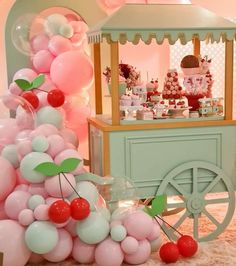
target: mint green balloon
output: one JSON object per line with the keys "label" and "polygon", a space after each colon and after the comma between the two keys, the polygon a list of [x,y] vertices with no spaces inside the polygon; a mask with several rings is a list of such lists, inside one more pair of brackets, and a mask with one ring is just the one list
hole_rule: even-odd
{"label": "mint green balloon", "polygon": [[36,136],[32,141],[32,147],[33,151],[40,152],[45,152],[49,147],[49,143],[46,137],[44,136]]}
{"label": "mint green balloon", "polygon": [[119,242],[123,241],[127,235],[127,231],[125,227],[122,225],[115,225],[113,226],[112,226],[110,234],[112,239],[113,240]]}
{"label": "mint green balloon", "polygon": [[102,241],[109,235],[110,227],[108,222],[101,213],[97,212],[91,212],[89,216],[84,220],[77,222],[76,229],[77,234],[81,240],[87,244],[96,244],[101,242]]}
{"label": "mint green balloon", "polygon": [[73,36],[74,32],[73,27],[69,24],[64,24],[60,27],[59,31],[60,35],[66,38],[71,38]]}
{"label": "mint green balloon", "polygon": [[33,210],[38,206],[42,204],[45,204],[45,199],[40,195],[34,195],[30,197],[27,204],[28,204],[28,207],[32,210]]}
{"label": "mint green balloon", "polygon": [[97,211],[101,213],[105,218],[109,223],[111,219],[111,214],[109,209],[105,207],[98,207]]}
{"label": "mint green balloon", "polygon": [[33,183],[39,183],[43,182],[46,178],[44,175],[34,170],[35,167],[40,164],[46,162],[53,162],[53,160],[49,155],[45,153],[36,152],[32,152],[28,154],[21,160],[20,165],[20,172],[23,178],[24,178],[30,182]]}
{"label": "mint green balloon", "polygon": [[36,253],[39,254],[44,254],[49,252],[53,250],[56,246],[58,242],[59,238],[58,232],[56,228],[52,223],[44,221],[35,221],[26,229],[25,234],[25,241],[27,246],[31,251]]}
{"label": "mint green balloon", "polygon": [[43,107],[37,112],[36,123],[37,121],[37,126],[44,124],[49,124],[53,125],[59,129],[61,129],[63,120],[63,117],[60,111],[55,108],[54,108],[50,106],[45,106],[47,107]]}
{"label": "mint green balloon", "polygon": [[16,145],[14,144],[10,144],[12,145],[8,145],[4,147],[1,153],[1,156],[5,158],[7,160],[12,164],[14,168],[17,168],[19,165],[19,161]]}

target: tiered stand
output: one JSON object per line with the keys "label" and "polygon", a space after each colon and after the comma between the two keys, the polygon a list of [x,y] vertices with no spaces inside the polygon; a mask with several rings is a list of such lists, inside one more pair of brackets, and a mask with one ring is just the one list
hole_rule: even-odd
{"label": "tiered stand", "polygon": [[[215,15],[207,10],[191,5],[125,5],[109,18],[90,31],[88,35],[89,40],[94,46],[95,81],[96,91],[96,117],[89,119],[91,172],[101,175],[111,175],[115,177],[126,177],[132,180],[138,189],[140,198],[151,198],[158,194],[176,195],[181,198],[183,202],[173,203],[168,203],[168,209],[181,208],[185,210],[174,226],[179,227],[187,217],[193,218],[193,235],[200,241],[211,240],[221,233],[229,223],[233,215],[235,207],[235,199],[236,177],[235,163],[236,157],[236,121],[232,119],[233,105],[233,46],[236,29],[236,24]],[[179,39],[183,45],[189,41],[193,42],[193,55],[200,56],[200,41],[215,42],[223,41],[225,45],[225,97],[224,117],[218,118],[173,119],[146,121],[120,121],[118,84],[119,78],[118,66],[119,60],[119,44],[124,44],[128,41],[136,44],[141,40],[149,44],[153,38],[160,45],[166,38],[172,46]],[[101,58],[100,43],[105,40],[110,44],[111,58],[111,84],[112,88],[111,109],[111,118],[107,120],[103,115],[101,71]],[[227,204],[225,218],[221,221],[217,221],[208,211],[206,207],[212,204]],[[199,217],[203,215],[216,227],[204,236],[200,234],[198,227]],[[227,197],[223,198],[212,192],[226,192]],[[212,195],[211,199],[207,198],[208,193]],[[168,232],[173,235],[173,231]]]}

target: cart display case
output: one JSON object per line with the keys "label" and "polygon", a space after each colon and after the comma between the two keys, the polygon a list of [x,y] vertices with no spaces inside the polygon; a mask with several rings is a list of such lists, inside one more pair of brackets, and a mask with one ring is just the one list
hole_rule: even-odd
{"label": "cart display case", "polygon": [[[94,47],[95,86],[96,104],[96,117],[89,119],[90,159],[92,172],[104,176],[109,174],[115,177],[126,177],[132,180],[138,189],[140,198],[150,198],[162,193],[169,195],[181,195],[182,203],[169,203],[167,208],[184,208],[187,210],[174,226],[179,227],[187,217],[193,218],[194,237],[200,241],[213,239],[227,226],[233,214],[235,204],[234,191],[236,187],[235,170],[236,152],[236,121],[232,119],[233,107],[233,49],[236,30],[236,24],[218,16],[207,10],[193,5],[156,5],[127,4],[88,32],[88,38]],[[160,46],[166,38],[170,45],[174,45],[178,39],[183,45],[189,42],[193,42],[193,55],[200,56],[201,52],[200,41],[213,42],[225,42],[225,79],[224,102],[224,114],[219,116],[192,116],[187,118],[182,118],[182,114],[171,110],[177,117],[169,119],[143,120],[121,120],[119,98],[119,44],[125,45],[126,42],[138,43],[142,41],[148,45],[154,39]],[[101,78],[101,42],[106,42],[110,45],[111,59],[111,113],[109,118],[103,115],[102,83]],[[222,204],[227,203],[227,210],[224,220],[219,222],[205,210],[208,204]],[[198,231],[198,219],[203,213],[217,228],[201,238]],[[223,199],[217,197],[210,200],[205,199],[207,194],[222,191],[227,192],[227,197]]]}

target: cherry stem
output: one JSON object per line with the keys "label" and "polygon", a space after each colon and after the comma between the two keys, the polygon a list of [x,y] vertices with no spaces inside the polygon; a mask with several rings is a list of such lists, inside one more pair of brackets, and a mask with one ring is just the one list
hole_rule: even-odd
{"label": "cherry stem", "polygon": [[49,92],[38,88],[33,88],[35,89],[43,92],[47,93]]}
{"label": "cherry stem", "polygon": [[158,220],[159,219],[166,224],[175,231],[181,236],[182,236],[184,235],[180,232],[166,221],[164,219],[157,215]]}
{"label": "cherry stem", "polygon": [[66,176],[65,173],[61,172],[63,173],[61,173],[69,184],[73,190],[77,195],[80,199],[81,197],[71,183]]}
{"label": "cherry stem", "polygon": [[61,177],[59,172],[59,183],[61,196],[63,200],[64,201],[65,201],[62,190]]}
{"label": "cherry stem", "polygon": [[160,227],[169,240],[171,243],[172,241],[169,236],[165,231],[162,226],[158,220],[156,216],[153,217]]}

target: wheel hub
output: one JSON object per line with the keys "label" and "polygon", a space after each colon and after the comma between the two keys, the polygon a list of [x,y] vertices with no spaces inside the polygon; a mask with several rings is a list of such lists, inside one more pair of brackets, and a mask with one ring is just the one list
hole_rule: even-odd
{"label": "wheel hub", "polygon": [[205,206],[204,199],[201,197],[197,196],[193,196],[189,198],[187,202],[187,208],[190,213],[201,213]]}

